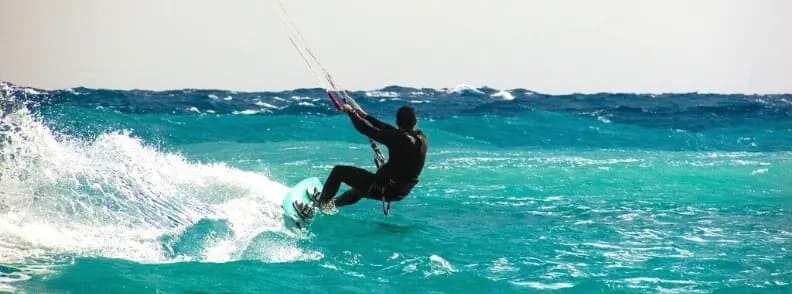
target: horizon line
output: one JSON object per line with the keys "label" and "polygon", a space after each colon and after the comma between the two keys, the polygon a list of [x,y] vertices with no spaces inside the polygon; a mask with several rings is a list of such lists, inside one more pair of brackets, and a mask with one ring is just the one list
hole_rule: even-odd
{"label": "horizon line", "polygon": [[[645,95],[672,95],[695,94],[708,95],[706,94],[719,95],[767,96],[783,96],[792,95],[792,92],[766,92],[762,93],[758,92],[714,92],[702,91],[658,92],[628,92],[624,91],[612,92],[604,91],[582,92],[550,93],[541,92],[527,88],[497,88],[486,85],[478,86],[473,86],[463,83],[453,87],[423,87],[394,84],[387,85],[383,87],[374,89],[343,89],[343,91],[356,92],[363,92],[378,91],[390,87],[397,87],[421,90],[427,89],[436,90],[452,89],[466,86],[476,90],[483,89],[491,89],[497,91],[504,91],[508,92],[519,90],[530,92],[541,95],[550,96],[581,95],[614,94]],[[317,86],[311,87],[302,87],[278,90],[252,90],[246,89],[242,90],[218,88],[205,88],[179,87],[163,89],[127,88],[108,88],[85,86],[75,86],[67,88],[47,88],[32,86],[25,86],[12,82],[4,80],[0,80],[0,84],[7,84],[25,89],[29,89],[45,91],[64,91],[82,88],[92,90],[131,91],[143,91],[156,92],[179,91],[191,90],[202,91],[223,91],[241,93],[268,93],[285,92],[301,90],[325,90],[325,88]]]}

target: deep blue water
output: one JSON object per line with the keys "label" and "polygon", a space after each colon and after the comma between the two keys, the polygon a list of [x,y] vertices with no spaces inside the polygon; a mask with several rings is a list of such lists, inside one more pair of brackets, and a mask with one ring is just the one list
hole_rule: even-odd
{"label": "deep blue water", "polygon": [[249,93],[218,90],[128,91],[80,88],[50,91],[20,87],[5,83],[0,88],[0,291],[84,293],[262,292],[300,290],[315,292],[683,292],[790,292],[792,287],[792,95],[650,94],[587,94],[549,95],[522,89],[503,91],[489,88],[421,89],[396,86],[350,93],[367,111],[391,122],[396,108],[409,103],[420,115],[419,126],[430,138],[430,148],[421,182],[408,199],[394,204],[394,215],[383,216],[378,201],[365,201],[319,217],[308,231],[297,232],[285,225],[279,203],[288,187],[309,176],[324,178],[334,164],[352,164],[373,170],[372,155],[365,139],[355,132],[345,116],[336,114],[320,89]]}

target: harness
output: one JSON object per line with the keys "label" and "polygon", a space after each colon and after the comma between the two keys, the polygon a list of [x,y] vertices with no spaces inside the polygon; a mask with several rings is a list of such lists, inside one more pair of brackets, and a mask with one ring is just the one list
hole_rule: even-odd
{"label": "harness", "polygon": [[[373,190],[380,190],[377,191],[382,198],[383,212],[385,216],[390,215],[391,207],[391,201],[386,201],[385,194],[385,188],[377,185],[376,183],[372,183],[368,190],[369,195],[375,195],[377,194],[372,194]],[[374,162],[378,170],[384,164],[385,160],[384,156],[374,141],[370,139],[370,145],[374,152]]]}
{"label": "harness", "polygon": [[[369,188],[367,192],[370,195],[380,195],[382,202],[382,208],[384,216],[389,216],[391,212],[391,201],[386,199],[385,193],[388,187],[392,187],[397,186],[397,184],[405,185],[407,183],[400,183],[388,178],[386,185],[381,185],[375,181]],[[378,170],[384,165],[385,159],[377,145],[371,139],[371,146],[375,154],[374,159],[375,164]],[[413,131],[405,131],[406,134],[418,143],[417,147],[419,152],[423,146],[424,142],[420,138],[417,132]],[[412,186],[416,185],[417,181],[416,179]]]}
{"label": "harness", "polygon": [[386,216],[390,215],[391,209],[391,201],[386,200],[385,191],[385,187],[381,185],[378,185],[376,182],[371,184],[368,191],[367,190],[367,194],[372,195],[380,195],[381,197],[383,213]]}

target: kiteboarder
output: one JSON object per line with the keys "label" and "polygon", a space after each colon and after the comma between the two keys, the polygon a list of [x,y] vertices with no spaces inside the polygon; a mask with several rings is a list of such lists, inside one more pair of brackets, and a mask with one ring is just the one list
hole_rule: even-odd
{"label": "kiteboarder", "polygon": [[[400,107],[396,114],[396,127],[381,121],[360,109],[347,104],[342,104],[340,110],[347,113],[356,129],[365,136],[387,146],[389,158],[375,173],[353,166],[338,165],[333,168],[326,181],[322,191],[316,200],[320,207],[339,207],[353,204],[364,198],[383,201],[383,210],[385,214],[389,213],[391,201],[399,201],[405,198],[418,182],[418,178],[423,168],[428,144],[425,134],[416,128],[417,118],[414,108],[407,106]],[[351,188],[339,196],[335,197],[341,183],[348,184]],[[298,211],[308,210],[308,204],[299,204]]]}

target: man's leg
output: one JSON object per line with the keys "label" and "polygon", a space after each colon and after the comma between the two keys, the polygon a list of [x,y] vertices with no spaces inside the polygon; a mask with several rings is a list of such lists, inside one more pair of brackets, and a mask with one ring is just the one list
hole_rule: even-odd
{"label": "man's leg", "polygon": [[[359,191],[347,196],[350,197],[364,193],[367,191],[375,179],[375,175],[367,170],[351,166],[335,166],[328,177],[324,185],[322,193],[320,197],[320,202],[324,204],[330,201],[336,194],[342,182],[352,187],[353,189],[349,191],[355,190]],[[358,200],[343,205],[351,204],[358,201],[360,196],[357,196]],[[347,198],[346,202],[354,199],[352,198]]]}
{"label": "man's leg", "polygon": [[335,207],[339,207],[353,204],[357,202],[362,198],[363,198],[363,194],[358,190],[353,188],[334,198],[333,201]]}

